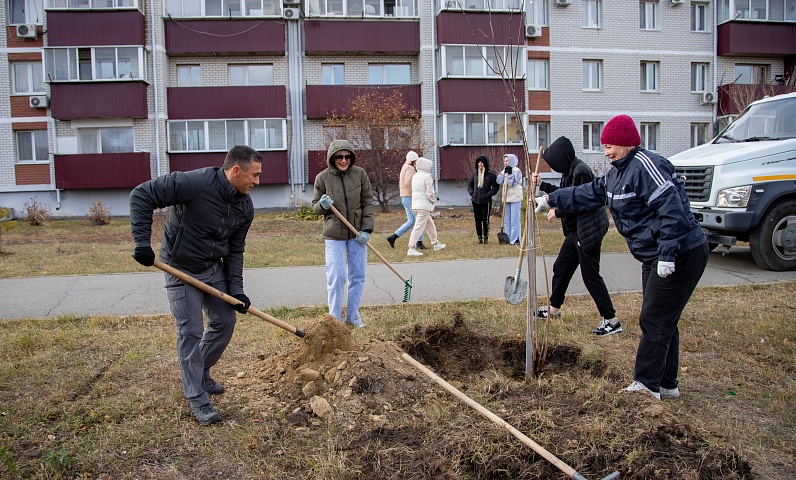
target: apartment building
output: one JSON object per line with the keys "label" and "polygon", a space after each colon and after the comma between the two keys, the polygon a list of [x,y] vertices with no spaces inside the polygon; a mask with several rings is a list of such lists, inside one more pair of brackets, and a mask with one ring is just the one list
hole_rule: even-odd
{"label": "apartment building", "polygon": [[314,177],[325,165],[325,145],[330,133],[329,116],[344,114],[353,97],[366,90],[400,91],[408,107],[421,113],[429,144],[423,155],[434,160],[441,205],[468,205],[463,185],[478,154],[487,153],[499,167],[501,153],[512,152],[524,159],[522,132],[531,153],[563,134],[572,140],[578,155],[600,172],[607,168],[599,143],[602,125],[618,112],[632,115],[639,125],[645,147],[669,156],[711,138],[716,120],[725,122],[738,112],[740,98],[789,89],[796,59],[796,0],[670,0],[648,1],[562,0],[304,0],[298,4],[277,0],[8,0],[2,4],[7,21],[0,72],[0,138],[7,147],[0,152],[0,205],[20,210],[34,196],[60,216],[84,216],[93,202],[101,199],[115,215],[127,215],[127,195],[135,185],[161,174],[220,164],[231,145],[247,144],[264,154],[264,176],[252,195],[257,208],[299,206],[310,201]]}

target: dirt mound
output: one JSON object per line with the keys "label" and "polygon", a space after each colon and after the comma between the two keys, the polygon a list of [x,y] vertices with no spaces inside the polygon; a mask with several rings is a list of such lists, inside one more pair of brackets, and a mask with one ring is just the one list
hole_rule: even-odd
{"label": "dirt mound", "polygon": [[400,358],[403,350],[543,446],[584,475],[601,477],[620,469],[623,478],[753,478],[747,461],[673,415],[667,404],[643,395],[589,390],[583,386],[606,380],[609,369],[600,362],[582,366],[578,347],[567,345],[551,346],[544,376],[525,383],[525,342],[514,339],[491,337],[473,331],[457,316],[450,325],[412,326],[399,333],[397,342],[372,340],[360,345],[352,340],[349,328],[327,315],[306,326],[307,336],[288,351],[256,362],[247,378],[250,408],[259,410],[267,420],[297,430],[330,437],[345,472],[334,478],[380,479],[419,478],[503,479],[516,478],[562,478],[562,473],[535,452],[468,407]]}

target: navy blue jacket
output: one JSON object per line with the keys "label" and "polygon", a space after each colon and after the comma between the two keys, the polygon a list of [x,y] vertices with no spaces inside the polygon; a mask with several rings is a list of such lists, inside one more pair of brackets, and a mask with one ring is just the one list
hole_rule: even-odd
{"label": "navy blue jacket", "polygon": [[656,260],[674,262],[676,254],[693,249],[706,241],[705,235],[691,212],[683,181],[676,177],[673,165],[662,156],[637,147],[625,158],[612,162],[612,167],[606,175],[581,186],[559,189],[549,194],[549,205],[569,210],[590,210],[602,205],[608,205],[612,214],[616,228],[625,238],[634,257],[644,263],[651,263]]}

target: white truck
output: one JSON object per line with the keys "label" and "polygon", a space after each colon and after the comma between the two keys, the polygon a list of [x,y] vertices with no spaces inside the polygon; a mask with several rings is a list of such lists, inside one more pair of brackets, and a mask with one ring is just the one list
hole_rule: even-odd
{"label": "white truck", "polygon": [[684,180],[692,211],[707,234],[711,249],[726,253],[737,240],[749,242],[752,255],[756,263],[763,268],[776,271],[796,270],[796,92],[765,98],[752,103],[738,115],[736,119],[713,140],[670,157],[678,176]]}

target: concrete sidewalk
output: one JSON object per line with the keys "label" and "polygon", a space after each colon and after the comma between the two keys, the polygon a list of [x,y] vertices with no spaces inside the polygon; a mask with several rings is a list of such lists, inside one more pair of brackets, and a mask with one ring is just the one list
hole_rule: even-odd
{"label": "concrete sidewalk", "polygon": [[[152,273],[143,273],[0,279],[0,318],[7,319],[67,316],[170,314],[164,287],[164,274],[154,269]],[[504,298],[505,277],[516,273],[517,258],[494,259],[443,261],[427,261],[392,264],[406,278],[413,277],[412,303],[470,300],[485,298]],[[279,307],[327,305],[324,266],[249,269],[244,272],[245,289],[254,306],[262,310]],[[700,282],[700,286],[717,286],[796,282],[796,272],[771,272],[763,270],[754,263],[747,248],[734,248],[729,255],[711,254],[707,269]],[[368,265],[363,305],[386,305],[402,302],[404,290],[403,282],[381,262]],[[640,264],[627,253],[603,253],[601,263],[602,273],[610,292],[641,291]],[[578,271],[569,287],[568,294],[575,295],[587,293]],[[541,296],[545,293],[542,259],[537,259],[537,290]],[[550,271],[556,257],[546,257],[547,267]],[[523,278],[527,277],[527,265],[523,262]]]}

